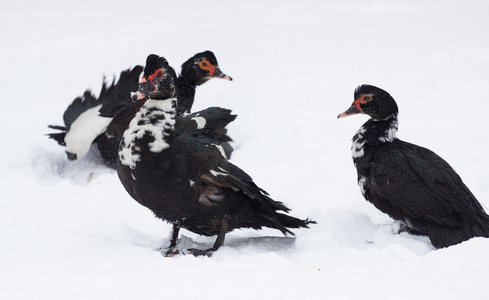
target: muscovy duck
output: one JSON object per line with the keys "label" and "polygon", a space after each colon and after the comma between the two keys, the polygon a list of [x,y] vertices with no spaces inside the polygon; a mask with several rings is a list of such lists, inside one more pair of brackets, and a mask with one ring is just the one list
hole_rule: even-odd
{"label": "muscovy duck", "polygon": [[[316,223],[308,219],[303,220],[277,212],[290,210],[282,203],[271,199],[266,192],[257,186],[249,175],[223,157],[208,136],[209,132],[222,129],[235,118],[227,109],[211,108],[206,111],[199,112],[185,121],[179,132],[175,132],[178,120],[175,81],[175,73],[164,58],[156,55],[148,55],[144,73],[151,77],[156,88],[130,123],[128,128],[124,133],[119,152],[118,176],[129,195],[142,205],[148,208],[159,218],[173,224],[173,231],[167,255],[176,254],[175,248],[180,227],[198,234],[208,236],[218,235],[213,247],[205,250],[188,249],[194,255],[210,255],[223,245],[225,234],[237,228],[248,228],[259,229],[266,227],[278,229],[284,234],[293,234],[288,228],[308,227],[309,223]],[[143,81],[141,89],[146,88]]]}
{"label": "muscovy duck", "polygon": [[425,148],[398,139],[396,135],[398,130],[398,106],[390,94],[379,88],[369,85],[361,85],[355,90],[353,103],[349,109],[339,115],[338,118],[359,114],[365,114],[371,117],[354,135],[351,149],[353,160],[357,170],[359,186],[364,197],[378,209],[401,223],[401,231],[407,231],[413,234],[428,236],[433,246],[437,248],[442,248],[457,244],[474,237],[489,237],[489,218],[481,205],[451,166],[435,153]]}
{"label": "muscovy duck", "polygon": [[138,88],[139,80],[139,76],[143,69],[143,66],[137,66],[132,69],[125,70],[121,72],[118,82],[115,84],[115,79],[109,87],[104,80],[98,99],[93,95],[90,90],[85,91],[82,97],[78,97],[68,106],[63,115],[63,119],[65,126],[49,125],[48,127],[54,129],[59,130],[62,132],[46,134],[51,138],[57,141],[59,145],[66,146],[67,157],[71,160],[80,159],[88,153],[92,142],[105,132],[115,117],[127,110],[127,104],[131,102],[129,97],[131,92]]}
{"label": "muscovy duck", "polygon": [[[105,165],[115,169],[117,164],[117,155],[120,140],[130,121],[145,101],[131,102],[130,93],[138,89],[139,83],[139,75],[144,67],[138,66],[132,70],[123,71],[117,84],[107,87],[104,79],[102,90],[98,99],[88,91],[84,92],[84,97],[77,97],[64,113],[64,120],[65,126],[50,125],[49,128],[60,130],[63,132],[47,134],[54,139],[61,145],[66,146],[67,157],[71,160],[81,159],[88,152],[92,143],[96,144]],[[181,114],[190,112],[194,99],[196,87],[213,78],[220,78],[232,81],[231,77],[225,74],[220,70],[215,55],[210,51],[204,51],[195,55],[182,64],[182,72],[177,81],[177,97],[179,101],[178,109]],[[224,154],[229,158],[233,150],[226,141],[223,145]],[[221,139],[231,141],[229,137],[222,135]],[[143,80],[148,80],[143,75]]]}

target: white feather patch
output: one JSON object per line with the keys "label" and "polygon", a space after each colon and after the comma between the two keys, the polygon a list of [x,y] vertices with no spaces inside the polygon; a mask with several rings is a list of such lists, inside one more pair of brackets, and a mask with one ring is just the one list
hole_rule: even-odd
{"label": "white feather patch", "polygon": [[358,185],[359,183],[360,190],[363,196],[365,196],[365,188],[366,180],[367,180],[365,176],[361,176],[359,180],[358,181]]}
{"label": "white feather patch", "polygon": [[102,117],[99,114],[99,110],[102,105],[91,108],[84,112],[74,121],[66,135],[64,140],[66,144],[66,151],[77,155],[77,159],[80,159],[85,156],[88,152],[92,143],[98,135],[104,132],[112,120],[114,118]]}
{"label": "white feather patch", "polygon": [[365,143],[365,140],[361,141],[359,141],[363,139],[363,134],[365,133],[366,129],[362,126],[357,132],[353,141],[352,142],[351,150],[351,154],[353,158],[358,158],[363,156],[364,155],[364,151],[363,147]]}
{"label": "white feather patch", "polygon": [[[158,153],[171,146],[165,141],[166,130],[172,130],[175,123],[175,108],[174,104],[177,100],[174,98],[164,100],[157,100],[149,99],[130,122],[128,129],[124,132],[120,151],[119,152],[119,157],[122,164],[128,166],[132,169],[136,168],[136,164],[140,159],[140,149],[135,146],[135,141],[141,139],[148,134],[154,137],[154,141],[148,144],[150,151]],[[153,119],[164,116],[155,121]]]}
{"label": "white feather patch", "polygon": [[[213,170],[210,170],[210,172],[212,175],[217,177],[218,175],[227,176],[229,175],[226,173]],[[219,169],[223,170],[222,168]]]}
{"label": "white feather patch", "polygon": [[214,144],[213,144],[219,151],[222,156],[227,160],[229,160],[229,159],[226,154],[223,146],[222,145]]}
{"label": "white feather patch", "polygon": [[396,137],[398,130],[398,123],[399,122],[396,121],[392,122],[390,128],[385,132],[385,136],[383,136],[379,137],[379,140],[383,142],[392,142]]}
{"label": "white feather patch", "polygon": [[205,127],[206,123],[206,119],[203,117],[197,116],[191,119],[194,120],[197,124],[197,129],[201,129]]}

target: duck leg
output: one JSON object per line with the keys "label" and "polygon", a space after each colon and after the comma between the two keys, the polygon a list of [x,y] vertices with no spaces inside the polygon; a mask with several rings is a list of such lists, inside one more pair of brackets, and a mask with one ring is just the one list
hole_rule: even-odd
{"label": "duck leg", "polygon": [[196,249],[188,249],[188,250],[192,255],[197,256],[205,256],[203,255],[210,257],[213,253],[213,252],[218,250],[224,243],[225,237],[228,227],[228,219],[225,215],[221,222],[221,226],[217,237],[213,247],[204,250]]}
{"label": "duck leg", "polygon": [[170,245],[165,253],[165,257],[171,257],[181,253],[180,252],[178,249],[175,249],[179,233],[180,228],[177,224],[173,224],[172,234],[171,236]]}
{"label": "duck leg", "polygon": [[401,222],[400,227],[398,231],[398,235],[399,234],[403,232],[407,232],[409,234],[419,236],[427,235],[427,232],[417,228],[409,225],[403,222]]}

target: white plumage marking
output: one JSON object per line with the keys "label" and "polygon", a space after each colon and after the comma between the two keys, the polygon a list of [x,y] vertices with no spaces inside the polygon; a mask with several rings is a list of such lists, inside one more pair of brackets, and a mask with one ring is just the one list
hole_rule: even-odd
{"label": "white plumage marking", "polygon": [[[210,170],[210,173],[214,176],[222,175],[223,176],[228,176],[228,174],[226,173],[213,170]],[[224,169],[219,168],[222,170]]]}
{"label": "white plumage marking", "polygon": [[363,138],[363,133],[365,133],[366,129],[362,126],[356,133],[352,142],[351,150],[351,154],[353,158],[358,158],[363,156],[364,155],[364,151],[363,147],[365,143],[365,140],[361,141]]}
{"label": "white plumage marking", "polygon": [[197,129],[201,129],[205,127],[206,123],[206,119],[203,117],[197,116],[191,119],[194,120],[197,124]]}
{"label": "white plumage marking", "polygon": [[71,124],[70,129],[67,133],[64,140],[66,144],[66,151],[77,155],[77,159],[84,157],[88,152],[92,143],[98,135],[104,132],[112,120],[114,118],[102,117],[99,114],[99,110],[102,105],[91,108],[84,112]]}
{"label": "white plumage marking", "polygon": [[226,154],[223,146],[222,145],[214,144],[213,144],[219,151],[222,156],[227,160],[229,159]]}
{"label": "white plumage marking", "polygon": [[398,123],[397,121],[393,121],[391,124],[391,127],[385,132],[385,136],[383,136],[379,137],[379,140],[383,142],[392,142],[396,137],[398,130]]}
{"label": "white plumage marking", "polygon": [[361,176],[359,180],[358,181],[358,185],[359,183],[360,190],[363,196],[365,196],[365,188],[366,180],[367,180],[365,176]]}
{"label": "white plumage marking", "polygon": [[141,139],[148,134],[154,137],[154,141],[148,144],[150,151],[157,153],[171,146],[165,141],[165,136],[168,135],[167,130],[172,130],[175,123],[175,98],[171,98],[164,100],[158,100],[148,99],[130,123],[128,129],[124,132],[121,147],[119,151],[119,157],[122,164],[128,166],[132,169],[136,168],[136,164],[140,159],[140,149],[135,145],[135,141]]}

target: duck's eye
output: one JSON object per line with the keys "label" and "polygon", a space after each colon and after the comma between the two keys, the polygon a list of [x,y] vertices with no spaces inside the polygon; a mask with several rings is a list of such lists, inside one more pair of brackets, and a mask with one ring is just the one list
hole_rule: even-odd
{"label": "duck's eye", "polygon": [[163,76],[163,72],[162,71],[158,71],[156,76],[160,78]]}
{"label": "duck's eye", "polygon": [[204,68],[208,67],[208,65],[206,61],[202,61],[200,64],[201,67]]}
{"label": "duck's eye", "polygon": [[372,96],[369,94],[365,95],[364,94],[362,101],[360,102],[364,103],[368,102],[372,100]]}

